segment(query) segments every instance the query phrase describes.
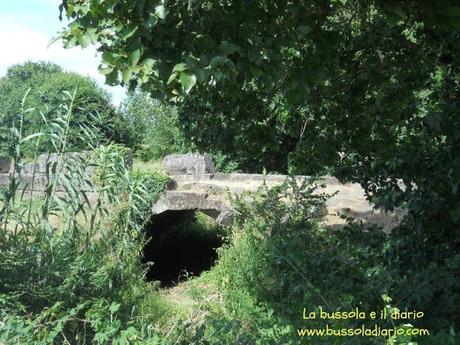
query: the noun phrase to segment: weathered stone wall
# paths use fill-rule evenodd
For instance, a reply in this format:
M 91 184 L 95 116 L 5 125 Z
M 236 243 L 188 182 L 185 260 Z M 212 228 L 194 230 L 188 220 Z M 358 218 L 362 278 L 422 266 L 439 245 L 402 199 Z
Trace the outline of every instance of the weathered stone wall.
M 228 199 L 228 192 L 239 194 L 246 191 L 254 191 L 264 183 L 268 186 L 273 186 L 283 183 L 286 175 L 232 174 L 216 173 L 211 160 L 208 155 L 190 154 L 174 155 L 165 157 L 163 164 L 171 179 L 168 189 L 152 207 L 152 215 L 158 215 L 170 211 L 189 211 L 198 210 L 207 214 L 216 219 L 219 224 L 231 224 L 233 211 Z M 318 191 L 335 195 L 327 201 L 323 221 L 324 225 L 342 227 L 346 222 L 345 217 L 349 217 L 365 224 L 376 224 L 381 226 L 386 230 L 393 228 L 401 220 L 403 213 L 399 211 L 388 213 L 378 211 L 366 200 L 363 189 L 357 184 L 343 184 L 333 177 L 325 177 L 320 180 L 326 187 Z M 47 166 L 52 165 L 63 158 L 57 155 L 42 155 L 33 163 L 25 163 L 18 178 L 20 182 L 19 189 L 30 191 L 37 194 L 43 193 L 48 183 Z M 0 186 L 7 186 L 9 177 L 13 169 L 9 161 L 0 160 Z M 78 162 L 85 159 L 89 153 L 67 153 L 64 159 L 69 162 L 69 170 L 78 165 Z M 94 172 L 92 167 L 88 167 L 85 172 L 86 178 L 90 179 Z M 65 192 L 63 185 L 56 185 L 56 192 Z M 296 176 L 297 181 L 305 180 L 306 176 Z M 94 192 L 91 187 L 87 186 L 86 192 Z M 132 161 L 128 156 L 126 160 L 129 166 Z M 67 169 L 64 173 L 72 173 Z
M 19 190 L 24 190 L 38 194 L 45 192 L 50 178 L 51 178 L 54 165 L 58 163 L 63 163 L 61 174 L 70 175 L 74 173 L 79 175 L 82 168 L 85 168 L 82 178 L 90 181 L 94 173 L 94 164 L 90 162 L 91 156 L 91 152 L 87 151 L 85 152 L 75 152 L 65 153 L 63 156 L 59 154 L 42 154 L 33 162 L 26 162 L 21 165 L 20 173 L 16 172 L 16 177 L 19 184 Z M 0 187 L 6 187 L 9 182 L 9 176 L 15 172 L 11 160 L 0 159 Z M 130 149 L 125 158 L 125 163 L 127 167 L 131 167 L 133 163 L 133 154 Z M 88 192 L 95 192 L 94 187 L 88 184 L 83 183 L 83 191 Z M 64 185 L 57 183 L 55 190 L 57 192 L 65 192 Z
M 79 153 L 67 153 L 63 157 L 57 154 L 45 154 L 38 156 L 34 162 L 27 162 L 22 164 L 19 174 L 16 170 L 16 177 L 19 184 L 18 189 L 38 193 L 44 192 L 52 175 L 53 166 L 58 162 L 66 161 L 65 167 L 61 173 L 67 174 L 71 173 L 72 167 L 81 166 L 84 160 L 88 158 L 89 152 L 81 152 Z M 14 167 L 11 161 L 3 159 L 4 160 L 0 160 L 0 186 L 5 188 L 8 184 L 10 175 L 14 173 Z M 86 178 L 90 178 L 94 172 L 92 166 L 87 166 L 85 173 Z M 64 192 L 65 190 L 64 186 L 58 183 L 55 190 L 58 192 Z M 94 191 L 87 183 L 84 191 Z

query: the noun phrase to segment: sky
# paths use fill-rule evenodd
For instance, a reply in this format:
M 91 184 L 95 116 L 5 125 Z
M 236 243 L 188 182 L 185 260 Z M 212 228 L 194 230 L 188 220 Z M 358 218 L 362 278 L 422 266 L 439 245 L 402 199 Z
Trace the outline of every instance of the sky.
M 98 72 L 99 59 L 93 47 L 64 49 L 61 41 L 56 42 L 48 47 L 50 42 L 62 28 L 64 24 L 59 21 L 59 8 L 60 0 L 0 0 L 0 77 L 5 75 L 8 67 L 14 64 L 29 61 L 49 61 L 60 65 L 66 70 L 89 76 L 97 81 L 99 85 L 111 93 L 114 105 L 118 105 L 125 96 L 125 91 L 121 86 L 111 87 L 104 84 L 104 76 Z

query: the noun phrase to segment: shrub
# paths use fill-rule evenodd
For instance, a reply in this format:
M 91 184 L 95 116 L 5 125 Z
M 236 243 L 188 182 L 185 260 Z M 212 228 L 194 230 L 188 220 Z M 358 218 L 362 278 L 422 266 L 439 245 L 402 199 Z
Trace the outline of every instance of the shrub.
M 226 173 L 240 172 L 239 166 L 239 163 L 227 155 L 218 151 L 216 152 L 211 152 L 211 157 L 215 167 L 216 171 Z
M 437 322 L 432 319 L 433 301 L 409 303 L 403 299 L 412 298 L 406 292 L 411 289 L 407 284 L 430 273 L 430 267 L 405 266 L 405 262 L 398 262 L 391 253 L 398 240 L 401 245 L 401 235 L 388 235 L 379 229 L 373 228 L 363 231 L 362 227 L 352 223 L 339 231 L 323 228 L 317 224 L 318 212 L 327 196 L 314 193 L 317 186 L 307 183 L 297 184 L 293 179 L 271 190 L 264 187 L 255 195 L 238 197 L 233 202 L 239 212 L 227 246 L 219 251 L 219 262 L 211 274 L 224 298 L 224 310 L 212 315 L 201 330 L 202 339 L 211 339 L 215 336 L 225 340 L 220 343 L 231 344 L 247 339 L 250 344 L 299 344 L 302 340 L 296 334 L 296 328 L 306 327 L 306 321 L 302 319 L 302 308 L 318 311 L 319 306 L 328 311 L 349 311 L 356 307 L 366 311 L 380 310 L 390 303 L 388 297 L 382 302 L 381 296 L 391 294 L 401 310 L 423 310 L 428 317 L 424 320 L 405 320 L 395 325 L 403 327 L 403 323 L 415 323 L 415 327 L 428 328 L 432 337 L 419 337 L 420 344 L 443 344 L 443 336 L 451 342 L 455 342 L 454 327 L 455 311 Z M 414 339 L 395 337 L 391 339 L 354 337 L 349 339 L 350 344 L 415 344 Z M 328 325 L 339 328 L 355 328 L 362 323 L 372 326 L 372 320 L 334 320 Z M 315 344 L 341 344 L 340 338 L 320 337 L 304 337 L 303 341 L 310 341 Z M 308 328 L 324 328 L 324 320 L 308 320 Z M 441 277 L 445 274 L 454 274 L 453 267 L 438 268 Z M 455 288 L 450 284 L 448 296 L 456 296 Z M 379 325 L 390 328 L 395 327 L 388 320 Z M 449 330 L 449 324 L 452 330 L 450 336 L 443 330 Z M 411 241 L 406 237 L 403 242 L 407 244 Z M 433 288 L 430 282 L 427 287 Z M 411 271 L 411 277 L 406 276 Z
M 157 173 L 130 172 L 125 166 L 126 149 L 119 146 L 106 146 L 95 150 L 94 154 L 77 157 L 66 155 L 68 128 L 72 114 L 73 95 L 67 93 L 70 106 L 61 108 L 67 111 L 49 125 L 53 128 L 24 138 L 23 130 L 24 101 L 22 115 L 8 133 L 13 140 L 12 150 L 6 150 L 14 163 L 8 186 L 0 193 L 0 343 L 43 344 L 59 343 L 132 344 L 297 344 L 305 340 L 317 344 L 341 344 L 341 338 L 298 338 L 295 328 L 306 326 L 301 314 L 304 307 L 310 310 L 345 311 L 358 307 L 366 311 L 393 308 L 424 311 L 427 317 L 417 322 L 416 326 L 429 328 L 431 336 L 414 340 L 407 337 L 350 339 L 349 344 L 429 344 L 441 345 L 458 343 L 455 327 L 458 323 L 459 283 L 457 278 L 460 260 L 455 247 L 446 245 L 444 241 L 426 243 L 420 240 L 423 230 L 409 217 L 389 235 L 375 228 L 365 230 L 353 223 L 338 231 L 322 228 L 317 221 L 327 196 L 316 192 L 317 184 L 289 179 L 283 185 L 270 189 L 264 186 L 256 193 L 233 198 L 233 204 L 237 212 L 227 243 L 219 252 L 219 262 L 207 276 L 205 282 L 215 285 L 219 298 L 215 305 L 207 305 L 204 319 L 197 325 L 179 321 L 162 337 L 152 325 L 169 313 L 168 306 L 153 285 L 143 282 L 145 268 L 140 264 L 139 255 L 144 244 L 141 229 L 149 213 L 149 208 L 166 186 L 169 178 Z M 35 145 L 45 135 L 59 154 L 59 160 L 48 161 L 46 193 L 41 199 L 19 189 L 23 144 Z M 84 173 L 92 166 L 97 173 L 95 194 L 89 193 L 93 184 Z M 357 320 L 335 320 L 330 326 L 352 328 L 357 326 Z M 92 147 L 98 136 L 87 130 L 82 140 Z M 309 327 L 324 327 L 320 320 L 311 320 Z M 58 185 L 65 186 L 66 194 L 55 192 Z M 395 306 L 390 306 L 388 295 L 393 296 Z

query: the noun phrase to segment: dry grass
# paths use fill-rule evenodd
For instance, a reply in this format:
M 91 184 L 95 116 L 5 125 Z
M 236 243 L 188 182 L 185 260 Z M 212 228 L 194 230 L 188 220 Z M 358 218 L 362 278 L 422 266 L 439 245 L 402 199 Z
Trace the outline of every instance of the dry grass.
M 162 160 L 154 160 L 146 162 L 136 158 L 133 162 L 133 171 L 148 172 L 152 172 L 152 171 L 161 173 L 165 173 L 165 170 L 162 163 Z
M 170 307 L 174 310 L 173 317 L 163 326 L 163 330 L 167 333 L 171 333 L 180 319 L 195 329 L 198 329 L 206 320 L 210 313 L 214 312 L 221 308 L 223 304 L 223 297 L 216 286 L 208 276 L 208 273 L 203 273 L 201 276 L 191 279 L 176 286 L 162 291 L 163 296 Z

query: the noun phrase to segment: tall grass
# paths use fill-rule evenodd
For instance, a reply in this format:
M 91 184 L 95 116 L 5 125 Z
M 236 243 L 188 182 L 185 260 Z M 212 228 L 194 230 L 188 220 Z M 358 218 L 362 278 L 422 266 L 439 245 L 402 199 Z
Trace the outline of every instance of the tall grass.
M 145 268 L 141 265 L 139 257 L 143 246 L 142 221 L 148 208 L 143 205 L 149 204 L 164 188 L 166 180 L 157 176 L 132 174 L 126 166 L 123 156 L 109 146 L 95 151 L 97 154 L 76 156 L 66 154 L 69 127 L 73 117 L 75 94 L 66 92 L 67 101 L 60 109 L 60 115 L 51 121 L 46 120 L 41 132 L 23 138 L 22 131 L 23 123 L 34 109 L 26 109 L 26 96 L 22 103 L 22 110 L 13 128 L 9 129 L 13 144 L 8 151 L 13 164 L 8 185 L 1 195 L 0 226 L 0 343 L 13 344 L 45 344 L 58 343 L 101 344 L 110 343 L 126 344 L 146 339 L 157 344 L 152 325 L 165 310 L 157 291 L 143 280 Z M 33 194 L 34 186 L 21 183 L 23 161 L 22 148 L 25 143 L 38 145 L 41 139 L 51 140 L 56 154 L 49 154 L 46 163 L 46 183 L 44 194 L 39 197 Z M 93 150 L 97 134 L 93 128 L 81 127 L 82 140 L 87 143 L 88 150 Z M 88 170 L 103 170 L 96 186 L 88 175 Z M 36 162 L 38 154 L 31 160 Z

